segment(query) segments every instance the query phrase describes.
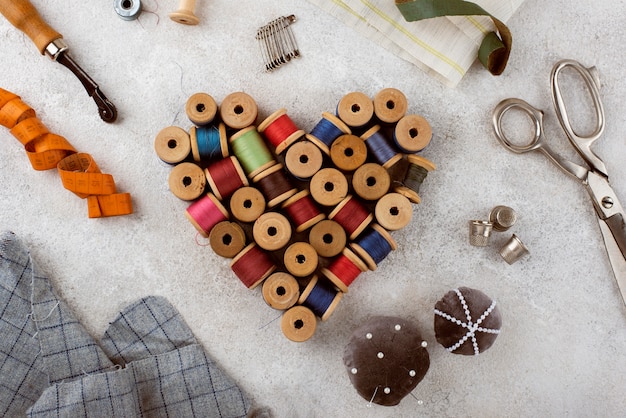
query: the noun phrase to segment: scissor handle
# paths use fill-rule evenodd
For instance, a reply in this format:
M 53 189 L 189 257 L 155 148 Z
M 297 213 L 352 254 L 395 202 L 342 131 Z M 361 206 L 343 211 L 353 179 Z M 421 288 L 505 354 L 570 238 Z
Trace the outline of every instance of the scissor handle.
M 534 107 L 525 101 L 517 98 L 510 98 L 501 101 L 494 109 L 492 121 L 496 137 L 508 150 L 519 154 L 539 149 L 542 145 L 541 140 L 543 136 L 543 119 L 544 115 L 542 111 Z M 535 129 L 534 136 L 527 144 L 518 144 L 511 142 L 502 129 L 502 121 L 503 117 L 508 111 L 514 109 L 518 109 L 524 111 L 530 118 L 534 124 Z

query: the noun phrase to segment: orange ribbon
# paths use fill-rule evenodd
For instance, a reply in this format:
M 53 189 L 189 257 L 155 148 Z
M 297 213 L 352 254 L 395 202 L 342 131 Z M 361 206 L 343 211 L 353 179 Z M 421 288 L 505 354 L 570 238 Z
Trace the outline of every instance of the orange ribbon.
M 91 155 L 84 153 L 78 153 L 74 147 L 63 137 L 49 132 L 47 128 L 36 116 L 35 111 L 22 101 L 20 97 L 10 92 L 0 88 L 0 124 L 10 129 L 11 133 L 24 147 L 33 169 L 38 170 L 48 170 L 56 167 L 61 178 L 63 186 L 81 198 L 86 198 L 88 205 L 88 214 L 90 218 L 104 217 L 130 214 L 133 212 L 131 199 L 129 193 L 117 193 L 113 176 L 102 173 Z

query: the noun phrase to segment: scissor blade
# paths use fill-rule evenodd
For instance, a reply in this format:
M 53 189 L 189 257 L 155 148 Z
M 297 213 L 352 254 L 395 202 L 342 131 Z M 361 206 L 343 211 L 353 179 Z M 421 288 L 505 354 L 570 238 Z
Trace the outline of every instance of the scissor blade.
M 626 234 L 624 231 L 624 224 L 621 215 L 615 215 L 606 221 L 599 218 L 599 223 L 607 252 L 613 271 L 616 280 L 623 299 L 624 304 L 626 304 L 626 260 L 618 244 L 618 239 L 622 240 L 626 239 Z M 616 223 L 620 221 L 621 225 L 615 225 L 611 227 L 609 222 Z M 614 233 L 618 234 L 618 238 L 614 237 Z

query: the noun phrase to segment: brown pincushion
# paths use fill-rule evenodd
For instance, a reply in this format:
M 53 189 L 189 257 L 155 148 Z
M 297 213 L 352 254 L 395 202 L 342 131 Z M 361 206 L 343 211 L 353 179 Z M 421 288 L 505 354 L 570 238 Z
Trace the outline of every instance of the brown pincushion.
M 351 338 L 344 351 L 343 359 L 351 381 L 359 394 L 366 400 L 380 405 L 389 406 L 397 405 L 406 395 L 410 393 L 423 378 L 428 370 L 430 362 L 425 342 L 416 326 L 408 321 L 400 318 L 385 316 L 377 316 L 372 318 L 365 324 L 354 331 Z
M 465 287 L 459 287 L 448 292 L 435 304 L 434 327 L 437 341 L 449 351 L 456 354 L 471 355 L 477 355 L 491 347 L 500 332 L 502 321 L 500 312 L 495 301 L 481 291 Z

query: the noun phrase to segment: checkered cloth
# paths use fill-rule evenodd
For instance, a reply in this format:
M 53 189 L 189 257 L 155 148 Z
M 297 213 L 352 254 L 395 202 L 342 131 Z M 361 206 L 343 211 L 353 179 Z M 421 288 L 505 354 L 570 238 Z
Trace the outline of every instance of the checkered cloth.
M 64 302 L 57 297 L 48 279 L 39 273 L 28 251 L 11 232 L 0 234 L 0 387 L 0 416 L 11 417 L 25 415 L 35 417 L 49 416 L 194 417 L 221 417 L 268 416 L 268 410 L 251 408 L 250 398 L 207 355 L 179 314 L 163 297 L 148 297 L 140 300 L 123 310 L 110 325 L 99 345 L 74 317 Z

